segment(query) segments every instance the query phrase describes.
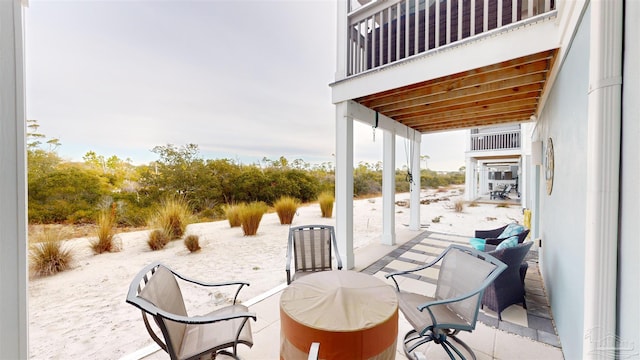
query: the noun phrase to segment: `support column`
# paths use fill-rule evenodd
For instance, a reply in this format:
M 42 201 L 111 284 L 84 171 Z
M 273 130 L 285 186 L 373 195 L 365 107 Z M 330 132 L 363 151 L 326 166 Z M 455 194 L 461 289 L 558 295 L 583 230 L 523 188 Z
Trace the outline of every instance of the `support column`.
M 476 200 L 477 196 L 476 173 L 476 168 L 477 160 L 474 158 L 468 157 L 466 158 L 465 181 L 465 201 L 471 201 Z
M 348 109 L 346 101 L 336 104 L 336 151 L 335 184 L 336 200 L 335 204 L 336 216 L 336 234 L 338 247 L 342 260 L 343 266 L 347 269 L 352 269 L 354 265 L 353 232 L 353 118 L 348 115 Z
M 0 358 L 15 359 L 28 359 L 27 265 L 26 176 L 25 134 L 26 123 L 25 118 L 23 27 L 23 12 L 21 0 L 2 0 L 0 4 L 0 53 L 2 57 L 0 64 L 0 167 L 0 233 L 0 283 L 2 287 L 0 294 Z
M 411 141 L 411 164 L 410 169 L 413 178 L 410 190 L 410 219 L 409 230 L 420 230 L 420 196 L 421 184 L 420 163 L 421 133 L 414 131 Z
M 587 182 L 585 243 L 584 300 L 584 326 L 583 359 L 608 359 L 615 358 L 615 347 L 608 344 L 606 340 L 616 336 L 616 319 L 618 215 L 619 196 L 621 107 L 623 0 L 591 1 L 589 72 L 588 115 L 586 176 Z
M 383 131 L 383 177 L 382 186 L 383 226 L 382 243 L 388 245 L 395 245 L 396 241 L 395 226 L 395 165 L 396 133 L 389 131 Z

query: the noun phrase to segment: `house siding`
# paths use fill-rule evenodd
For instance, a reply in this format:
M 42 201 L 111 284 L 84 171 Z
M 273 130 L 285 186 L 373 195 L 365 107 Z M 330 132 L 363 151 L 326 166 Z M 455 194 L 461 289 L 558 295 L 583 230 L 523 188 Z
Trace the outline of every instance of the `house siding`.
M 588 102 L 590 7 L 588 7 L 579 23 L 575 37 L 568 51 L 538 122 L 533 139 L 542 141 L 545 150 L 550 137 L 553 142 L 555 163 L 553 189 L 551 194 L 547 195 L 544 167 L 539 170 L 539 202 L 540 236 L 542 240 L 541 257 L 542 273 L 550 301 L 556 326 L 562 343 L 564 355 L 568 359 L 582 358 L 583 333 L 574 330 L 583 328 L 584 295 L 584 242 L 585 234 L 587 181 L 585 175 L 587 166 L 586 161 Z

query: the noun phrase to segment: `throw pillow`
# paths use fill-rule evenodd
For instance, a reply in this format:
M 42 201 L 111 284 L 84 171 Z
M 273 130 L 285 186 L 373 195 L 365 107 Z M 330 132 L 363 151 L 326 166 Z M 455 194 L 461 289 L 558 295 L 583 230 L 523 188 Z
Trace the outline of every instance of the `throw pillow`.
M 499 250 L 507 248 L 514 247 L 518 245 L 518 236 L 512 236 L 507 239 L 503 240 L 496 248 L 496 250 Z
M 484 251 L 485 247 L 485 243 L 486 243 L 485 239 L 477 238 L 470 238 L 469 242 L 472 247 L 480 251 Z
M 512 236 L 517 235 L 524 231 L 524 227 L 523 226 L 516 223 L 512 223 L 507 225 L 507 226 L 503 231 L 497 238 L 507 238 Z

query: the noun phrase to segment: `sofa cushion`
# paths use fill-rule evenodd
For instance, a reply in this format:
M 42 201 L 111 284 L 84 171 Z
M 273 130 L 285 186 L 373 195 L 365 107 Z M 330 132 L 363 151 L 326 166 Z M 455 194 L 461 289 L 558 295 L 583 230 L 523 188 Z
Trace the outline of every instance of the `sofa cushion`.
M 503 231 L 497 238 L 507 238 L 512 236 L 517 235 L 524 231 L 525 229 L 523 226 L 516 223 L 512 223 L 507 225 L 507 226 Z
M 516 235 L 508 238 L 504 240 L 498 244 L 495 250 L 499 250 L 507 248 L 514 247 L 518 245 L 518 236 Z

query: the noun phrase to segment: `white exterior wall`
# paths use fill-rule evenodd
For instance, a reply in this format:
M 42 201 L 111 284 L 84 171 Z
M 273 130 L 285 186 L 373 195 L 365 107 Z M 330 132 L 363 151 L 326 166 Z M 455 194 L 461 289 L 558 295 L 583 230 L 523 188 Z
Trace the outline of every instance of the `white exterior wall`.
M 17 0 L 1 0 L 0 5 L 0 168 L 0 282 L 2 288 L 0 295 L 0 359 L 26 359 L 28 355 L 27 283 L 26 178 L 25 131 L 24 61 L 23 51 L 23 19 L 21 2 Z
M 583 329 L 585 252 L 584 245 L 586 221 L 587 167 L 587 140 L 589 49 L 589 11 L 586 12 L 571 47 L 563 63 L 556 65 L 561 67 L 540 116 L 532 140 L 542 140 L 544 150 L 548 143 L 548 137 L 552 138 L 554 149 L 554 180 L 552 193 L 547 195 L 544 166 L 538 172 L 539 177 L 535 183 L 539 183 L 537 204 L 533 209 L 536 227 L 534 234 L 542 239 L 541 255 L 541 270 L 551 305 L 555 322 L 561 341 L 566 359 L 582 359 L 582 347 L 584 339 Z

